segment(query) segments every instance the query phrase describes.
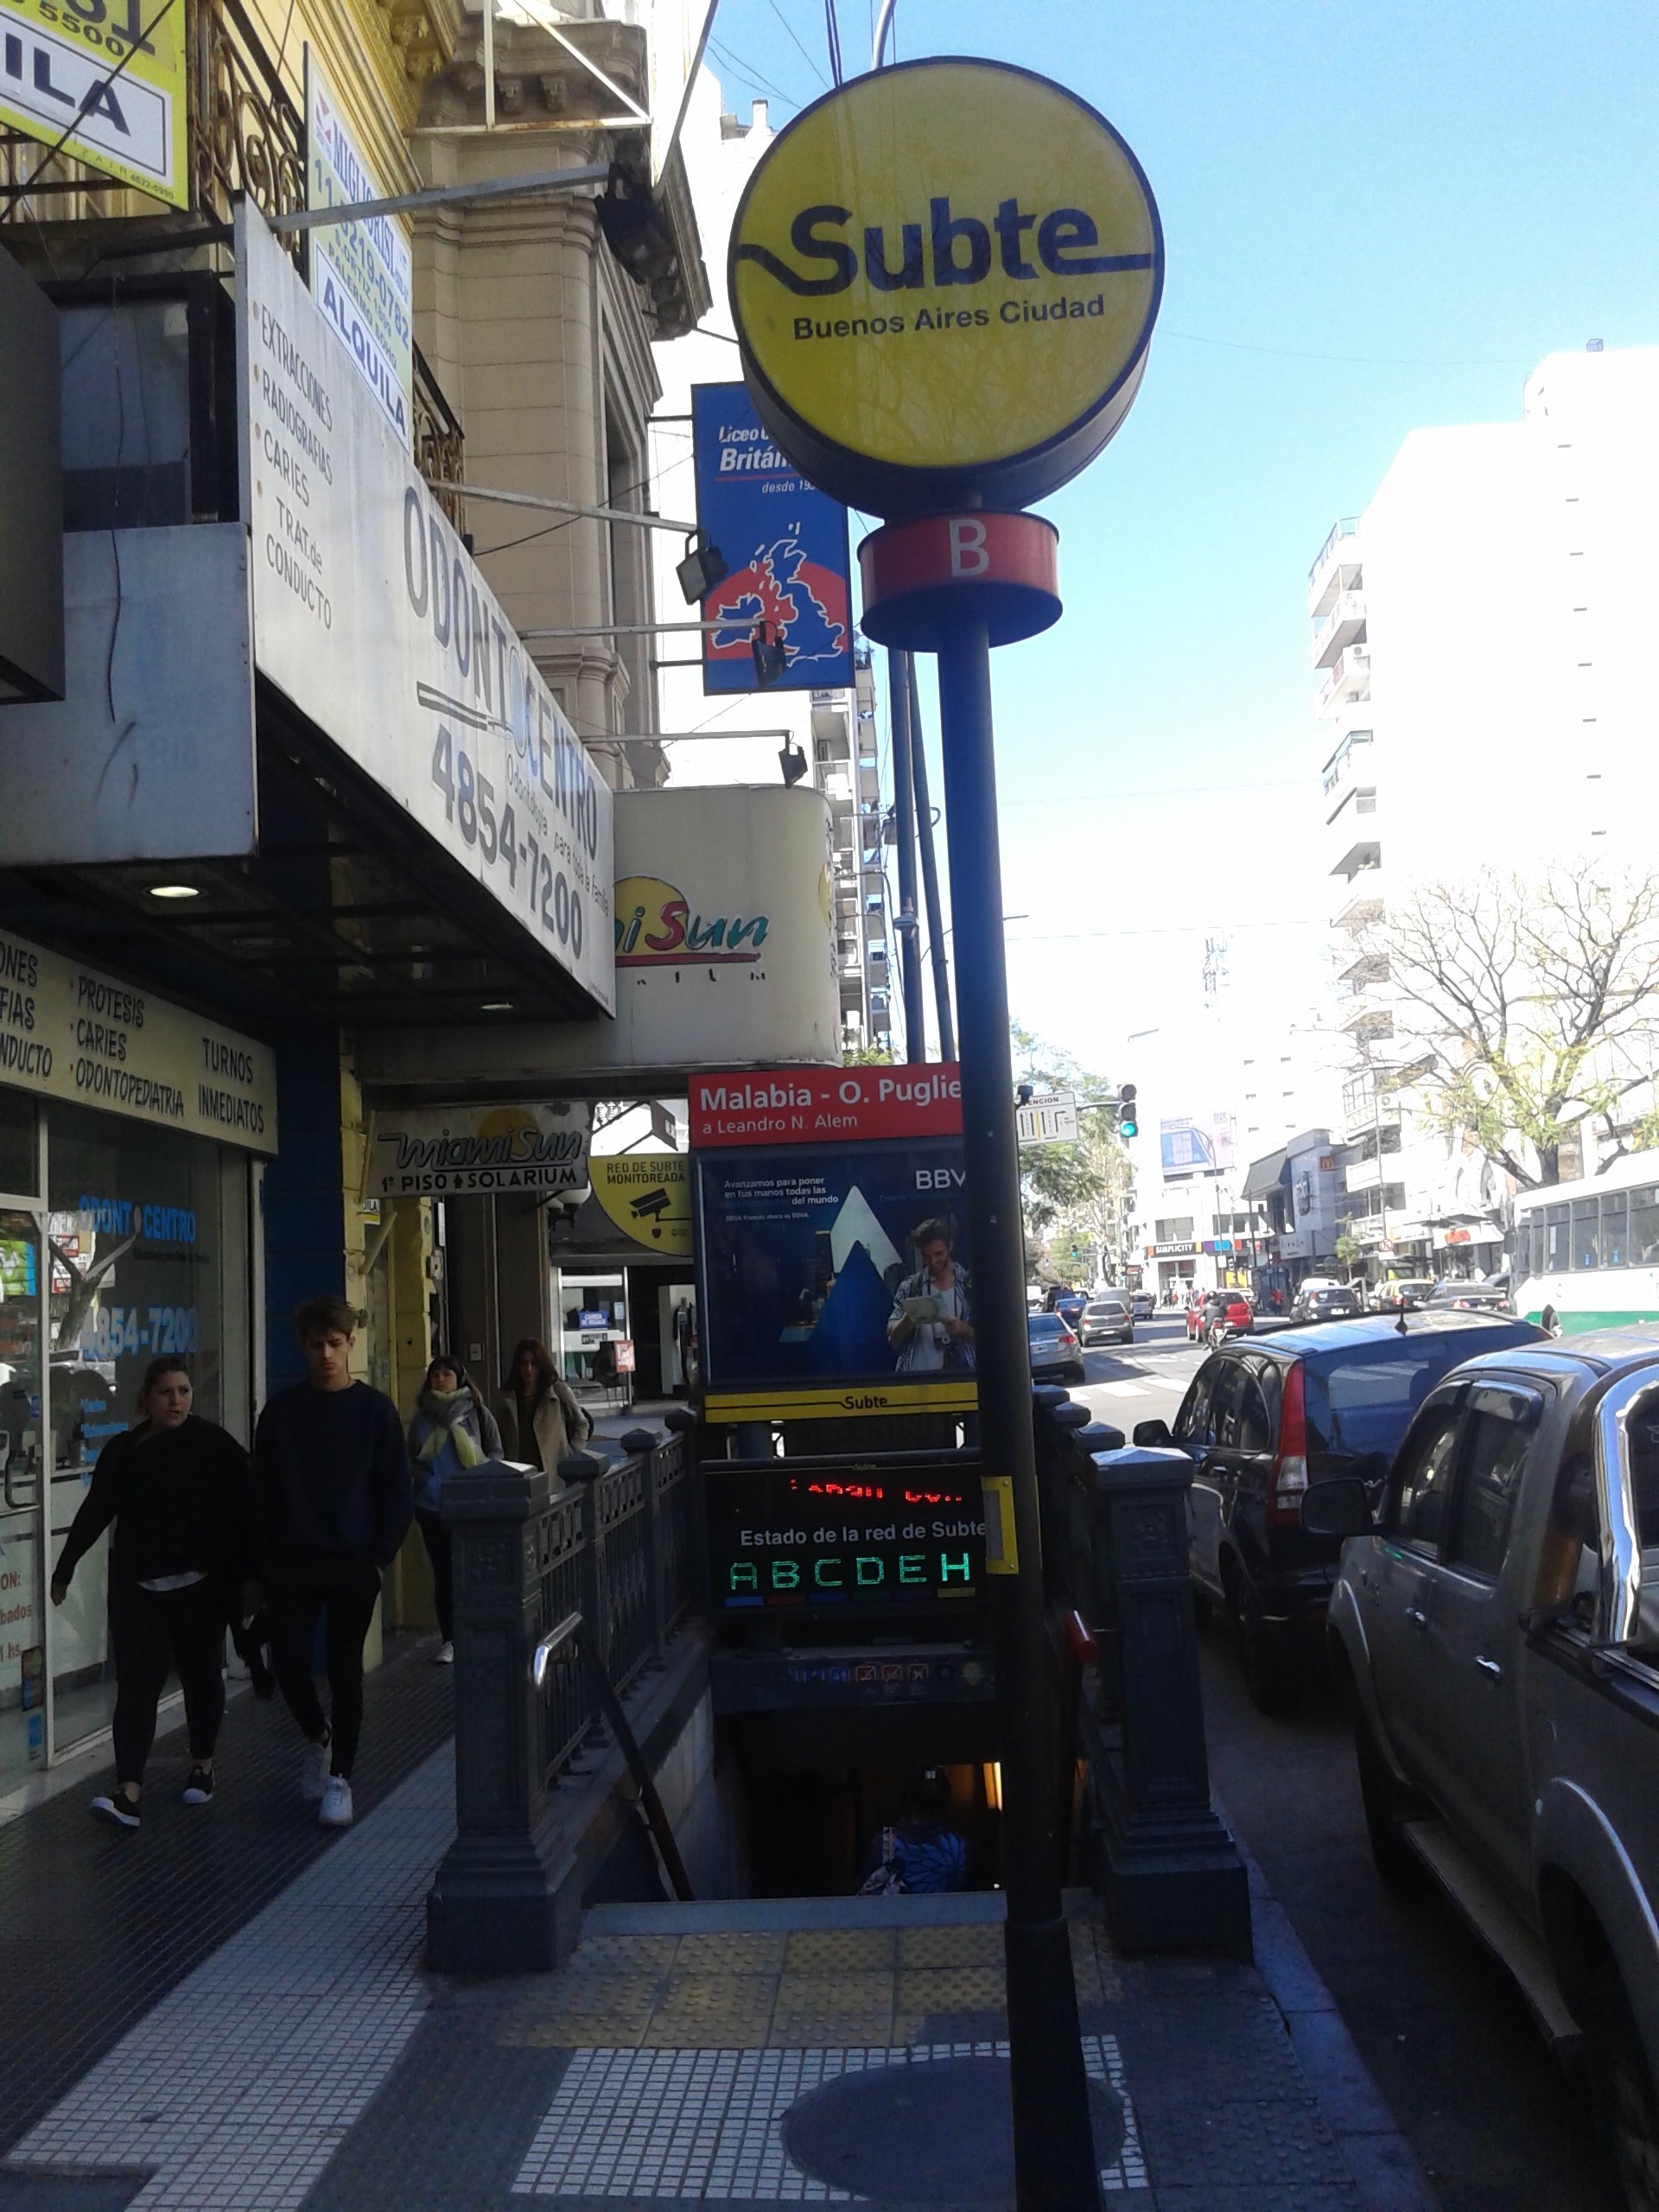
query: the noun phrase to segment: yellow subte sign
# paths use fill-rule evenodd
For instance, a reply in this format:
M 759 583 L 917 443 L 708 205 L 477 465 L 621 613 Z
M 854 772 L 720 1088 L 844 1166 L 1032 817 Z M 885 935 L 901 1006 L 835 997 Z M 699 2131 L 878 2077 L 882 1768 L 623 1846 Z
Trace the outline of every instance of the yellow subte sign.
M 65 154 L 89 164 L 110 177 L 181 208 L 191 204 L 187 155 L 186 0 L 0 0 L 0 122 L 49 147 L 63 139 Z
M 824 488 L 882 514 L 932 508 L 970 491 L 1011 506 L 1043 496 L 1090 461 L 1118 427 L 1139 385 L 1161 289 L 1164 243 L 1151 188 L 1133 152 L 1107 121 L 1065 88 L 1026 71 L 980 60 L 939 60 L 909 64 L 858 78 L 804 111 L 776 140 L 753 175 L 734 223 L 728 281 L 752 393 L 772 435 Z

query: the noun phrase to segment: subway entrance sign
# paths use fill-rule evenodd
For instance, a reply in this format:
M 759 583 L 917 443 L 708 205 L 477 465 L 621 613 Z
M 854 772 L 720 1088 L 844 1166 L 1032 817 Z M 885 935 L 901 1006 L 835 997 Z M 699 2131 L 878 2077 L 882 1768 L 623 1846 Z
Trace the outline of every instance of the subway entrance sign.
M 886 517 L 944 512 L 955 506 L 1020 507 L 1045 496 L 1090 462 L 1119 428 L 1141 380 L 1163 282 L 1163 242 L 1156 205 L 1137 158 L 1106 119 L 1065 88 L 1024 69 L 978 59 L 934 59 L 891 67 L 852 80 L 804 111 L 775 140 L 752 176 L 733 226 L 728 281 L 750 391 L 766 429 L 815 482 L 850 504 Z
M 875 1462 L 802 1458 L 776 1463 L 705 1462 L 711 1588 L 715 1611 L 729 1617 L 780 1611 L 816 1615 L 820 1622 L 863 1614 L 911 1613 L 978 1597 L 984 1571 L 983 1507 L 977 1465 L 934 1455 L 898 1455 Z

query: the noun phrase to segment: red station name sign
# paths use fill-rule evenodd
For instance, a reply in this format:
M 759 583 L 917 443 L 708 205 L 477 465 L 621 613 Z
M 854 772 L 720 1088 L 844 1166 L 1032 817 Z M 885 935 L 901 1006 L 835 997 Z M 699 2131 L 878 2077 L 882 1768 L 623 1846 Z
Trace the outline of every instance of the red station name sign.
M 932 1063 L 893 1066 L 799 1067 L 693 1076 L 689 1094 L 691 1148 L 960 1135 L 963 1128 L 959 1072 L 957 1065 Z

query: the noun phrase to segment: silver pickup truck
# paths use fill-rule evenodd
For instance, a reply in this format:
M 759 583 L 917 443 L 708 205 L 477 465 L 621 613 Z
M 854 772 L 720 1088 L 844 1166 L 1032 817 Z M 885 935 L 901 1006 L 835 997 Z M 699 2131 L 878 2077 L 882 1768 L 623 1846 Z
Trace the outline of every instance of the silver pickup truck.
M 1631 1330 L 1496 1351 L 1453 1370 L 1423 1402 L 1395 1459 L 1374 1525 L 1366 1485 L 1349 1476 L 1310 1486 L 1301 1511 L 1315 1533 L 1348 1536 L 1328 1616 L 1332 1664 L 1352 1698 L 1360 1783 L 1374 1855 L 1383 1879 L 1401 1886 L 1434 1878 L 1513 1973 L 1547 2037 L 1566 2059 L 1581 2054 L 1612 2164 L 1631 2212 L 1659 2212 L 1659 1330 Z

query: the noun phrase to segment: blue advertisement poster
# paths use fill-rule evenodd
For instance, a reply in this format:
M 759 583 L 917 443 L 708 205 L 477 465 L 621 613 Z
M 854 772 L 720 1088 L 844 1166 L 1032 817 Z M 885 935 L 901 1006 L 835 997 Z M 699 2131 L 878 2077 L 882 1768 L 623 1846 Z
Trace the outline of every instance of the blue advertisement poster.
M 760 689 L 750 645 L 757 622 L 789 649 L 786 671 L 772 690 L 844 689 L 854 682 L 847 509 L 804 480 L 761 428 L 742 382 L 694 386 L 692 395 L 697 520 L 707 538 L 720 548 L 730 573 L 701 602 L 703 620 L 730 618 L 729 626 L 702 633 L 703 689 L 708 695 L 749 692 Z
M 962 1139 L 951 1136 L 804 1147 L 765 1146 L 696 1155 L 705 1382 L 711 1393 L 772 1393 L 779 1411 L 899 1409 L 905 1402 L 972 1403 L 976 1366 L 971 1262 L 962 1232 Z M 849 1403 L 815 1405 L 819 1393 Z

